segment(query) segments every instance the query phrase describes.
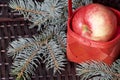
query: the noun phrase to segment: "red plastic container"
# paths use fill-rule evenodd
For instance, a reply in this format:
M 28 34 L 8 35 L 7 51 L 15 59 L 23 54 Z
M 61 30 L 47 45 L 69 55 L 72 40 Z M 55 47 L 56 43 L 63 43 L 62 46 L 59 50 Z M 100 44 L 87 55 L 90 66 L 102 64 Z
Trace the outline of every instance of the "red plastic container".
M 71 23 L 72 19 L 72 16 L 76 13 L 79 8 L 73 13 L 72 12 L 72 0 L 68 0 L 68 11 L 69 15 L 68 19 L 67 36 L 67 54 L 68 60 L 72 61 L 73 62 L 79 63 L 89 60 L 97 60 L 102 61 L 110 65 L 111 64 L 117 59 L 115 58 L 118 58 L 120 51 L 120 13 L 119 11 L 112 8 L 110 8 L 116 15 L 118 19 L 118 30 L 115 37 L 111 40 L 107 42 L 98 42 L 86 39 L 85 38 L 80 36 L 74 32 L 73 32 L 71 24 L 72 22 Z

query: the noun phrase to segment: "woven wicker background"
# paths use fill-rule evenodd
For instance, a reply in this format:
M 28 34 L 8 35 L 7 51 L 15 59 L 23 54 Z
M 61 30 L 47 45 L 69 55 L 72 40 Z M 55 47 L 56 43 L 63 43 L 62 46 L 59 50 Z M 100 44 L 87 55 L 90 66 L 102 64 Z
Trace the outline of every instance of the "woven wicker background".
M 10 42 L 20 37 L 30 37 L 35 34 L 36 34 L 36 29 L 29 29 L 28 27 L 29 23 L 26 21 L 24 21 L 22 16 L 17 13 L 11 11 L 11 10 L 6 3 L 7 3 L 7 0 L 3 1 L 5 0 L 0 0 L 0 80 L 15 80 L 14 77 L 11 76 L 9 71 L 10 69 L 11 64 L 12 62 L 11 58 L 8 58 L 7 53 L 6 53 L 9 42 Z M 60 74 L 52 75 L 51 71 L 46 71 L 44 64 L 41 63 L 41 64 L 37 70 L 36 71 L 36 75 L 31 76 L 32 78 L 32 80 L 80 80 L 80 78 L 79 77 L 75 75 L 75 64 L 70 62 L 68 62 L 67 66 L 66 64 L 65 72 L 64 70 L 60 76 Z M 110 0 L 108 3 L 108 0 L 95 0 L 95 2 L 98 2 L 106 5 L 111 6 L 119 10 L 120 10 L 120 4 L 119 4 L 120 2 L 119 0 Z M 117 3 L 118 5 L 116 5 Z M 110 4 L 111 3 L 113 4 Z
M 8 6 L 6 3 L 7 1 L 5 2 L 1 1 L 0 4 L 0 80 L 15 80 L 14 77 L 11 76 L 9 71 L 10 69 L 10 68 L 12 61 L 6 54 L 7 48 L 9 44 L 9 42 L 10 42 L 20 37 L 30 37 L 35 34 L 36 34 L 36 29 L 29 29 L 28 26 L 29 25 L 27 21 L 24 21 L 22 16 L 17 13 L 14 12 L 14 14 L 12 11 Z M 66 66 L 66 71 L 62 72 L 62 74 L 61 75 L 57 74 L 56 75 L 52 75 L 51 71 L 46 71 L 44 64 L 41 64 L 37 70 L 36 71 L 36 75 L 31 76 L 32 78 L 32 80 L 75 80 L 79 80 L 79 78 L 77 79 L 77 77 L 75 75 L 74 64 L 72 63 L 68 63 Z

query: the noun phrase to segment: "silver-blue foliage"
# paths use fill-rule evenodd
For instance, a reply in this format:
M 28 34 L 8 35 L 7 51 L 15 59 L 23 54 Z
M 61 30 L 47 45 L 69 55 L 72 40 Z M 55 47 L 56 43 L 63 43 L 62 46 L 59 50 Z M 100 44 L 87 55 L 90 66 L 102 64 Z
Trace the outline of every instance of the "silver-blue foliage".
M 113 63 L 111 67 L 115 74 L 114 73 L 115 78 L 116 76 L 118 80 L 120 79 L 120 59 L 117 60 Z
M 16 40 L 9 44 L 8 49 L 8 54 L 11 58 L 12 56 L 14 60 L 14 56 L 15 58 L 17 54 L 22 53 L 22 49 L 23 51 L 24 47 L 28 47 L 32 45 L 33 45 L 34 40 L 29 38 L 20 38 Z
M 79 7 L 84 6 L 88 4 L 93 3 L 93 0 L 72 0 L 73 5 L 73 9 L 75 9 Z
M 23 15 L 25 19 L 29 20 L 30 21 L 34 23 L 31 25 L 30 24 L 30 28 L 32 28 L 36 26 L 38 26 L 38 32 L 41 28 L 41 25 L 48 26 L 49 24 L 56 25 L 58 24 L 56 23 L 61 23 L 66 21 L 66 19 L 64 15 L 65 9 L 66 7 L 67 9 L 66 2 L 67 4 L 66 0 L 45 0 L 42 2 L 38 2 L 34 0 L 35 1 L 31 0 L 11 0 L 9 4 L 10 7 L 18 11 L 19 11 L 19 13 Z
M 57 43 L 53 40 L 52 39 L 47 43 L 46 44 L 46 51 L 43 55 L 45 58 L 43 62 L 46 64 L 46 68 L 48 69 L 52 69 L 53 67 L 53 73 L 59 72 L 60 74 L 61 70 L 65 70 L 64 69 L 66 62 L 65 54 L 61 49 L 59 45 L 57 45 Z
M 42 54 L 38 52 L 42 49 L 41 48 L 40 44 L 38 45 L 36 45 L 36 44 L 32 38 L 22 38 L 16 41 L 14 41 L 9 45 L 13 45 L 12 46 L 8 48 L 8 50 L 9 54 L 7 55 L 14 56 L 13 61 L 14 59 L 14 61 L 11 68 L 11 74 L 16 75 L 17 75 L 17 78 L 19 78 L 23 77 L 30 80 L 30 78 L 29 74 L 34 74 L 34 72 L 40 63 L 39 59 L 40 61 L 42 58 L 40 55 Z
M 111 73 L 113 73 L 112 69 L 106 64 L 104 62 L 96 61 L 87 61 L 82 63 L 81 63 L 77 65 L 76 72 L 77 70 L 77 75 L 81 76 L 81 80 L 86 80 L 91 79 L 98 80 L 96 79 L 101 80 L 113 80 L 114 78 Z
M 34 72 L 41 62 L 39 61 L 42 60 L 46 65 L 46 69 L 53 69 L 54 74 L 55 73 L 58 72 L 60 73 L 62 69 L 63 71 L 65 66 L 67 59 L 66 61 L 65 53 L 61 47 L 61 45 L 65 46 L 66 40 L 66 36 L 64 32 L 64 30 L 62 30 L 62 28 L 58 30 L 57 27 L 53 26 L 50 26 L 50 27 L 46 29 L 40 34 L 36 36 L 33 36 L 33 38 L 21 38 L 10 43 L 9 47 L 8 48 L 8 55 L 12 57 L 14 61 L 12 66 L 11 67 L 11 72 L 12 74 L 17 76 L 17 79 L 22 78 L 28 79 L 30 80 L 30 75 L 34 75 L 35 74 Z M 59 36 L 61 39 L 61 40 L 57 37 Z M 59 33 L 61 34 L 63 35 L 59 35 Z M 57 31 L 57 35 L 56 33 Z

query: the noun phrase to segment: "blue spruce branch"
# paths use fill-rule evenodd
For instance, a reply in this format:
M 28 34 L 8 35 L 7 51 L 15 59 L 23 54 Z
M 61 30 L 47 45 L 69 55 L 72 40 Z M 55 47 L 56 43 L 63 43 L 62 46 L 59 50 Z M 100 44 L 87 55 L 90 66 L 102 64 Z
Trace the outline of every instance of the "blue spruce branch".
M 88 61 L 78 64 L 76 69 L 77 75 L 81 76 L 81 80 L 86 80 L 90 79 L 97 80 L 119 80 L 120 78 L 120 71 L 119 73 L 120 69 L 120 64 L 118 63 L 120 60 L 119 59 L 112 64 L 114 65 L 109 66 L 105 63 L 100 61 Z

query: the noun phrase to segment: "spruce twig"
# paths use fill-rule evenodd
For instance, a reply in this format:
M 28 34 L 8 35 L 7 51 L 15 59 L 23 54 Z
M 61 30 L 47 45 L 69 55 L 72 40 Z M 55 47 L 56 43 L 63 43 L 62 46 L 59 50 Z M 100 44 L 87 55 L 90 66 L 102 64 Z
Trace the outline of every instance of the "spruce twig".
M 97 80 L 95 79 L 102 80 L 116 80 L 120 79 L 120 73 L 118 73 L 116 72 L 120 70 L 118 70 L 119 68 L 114 69 L 116 68 L 112 66 L 108 66 L 106 63 L 99 61 L 86 61 L 88 62 L 84 62 L 82 63 L 77 65 L 76 72 L 77 70 L 77 75 L 81 76 L 81 80 L 86 80 L 90 79 Z M 116 65 L 116 62 L 113 64 Z M 120 66 L 120 65 L 117 64 L 117 66 Z
M 16 41 L 14 41 L 10 43 L 10 47 L 8 47 L 8 50 L 9 54 L 7 54 L 13 57 L 14 55 L 14 61 L 12 66 L 11 67 L 11 72 L 13 75 L 17 75 L 17 76 L 16 80 L 17 79 L 25 78 L 30 80 L 30 76 L 28 75 L 34 74 L 34 70 L 38 67 L 39 64 L 38 63 L 40 63 L 40 60 L 44 60 L 43 61 L 46 65 L 46 67 L 49 71 L 49 69 L 53 69 L 54 74 L 55 73 L 58 72 L 60 73 L 62 69 L 63 71 L 66 63 L 65 55 L 64 52 L 59 45 L 61 45 L 55 40 L 58 40 L 57 37 L 54 36 L 57 28 L 53 26 L 50 27 L 45 30 L 40 34 L 37 36 L 33 36 L 33 38 L 21 38 Z M 58 30 L 62 32 L 57 32 L 59 33 L 63 32 L 61 31 L 63 30 Z M 64 41 L 66 41 L 65 39 Z M 37 63 L 36 62 L 37 59 Z M 42 55 L 44 56 L 41 56 Z
M 37 47 L 35 43 L 34 45 L 28 47 L 21 51 L 21 53 L 17 54 L 15 58 L 14 59 L 13 65 L 11 67 L 11 73 L 17 76 L 17 79 L 20 79 L 24 77 L 25 78 L 30 80 L 29 75 L 30 74 L 34 74 L 35 69 L 36 69 L 40 62 L 38 61 L 42 59 L 41 55 L 40 57 L 41 53 L 37 52 L 41 49 L 38 47 L 41 47 L 41 45 L 37 45 Z
M 54 74 L 57 72 L 61 73 L 61 70 L 65 70 L 64 69 L 66 63 L 66 59 L 64 54 L 61 50 L 60 48 L 54 47 L 55 46 L 59 46 L 57 45 L 56 44 L 54 41 L 49 41 L 51 42 L 47 42 L 44 46 L 42 50 L 42 51 L 46 53 L 43 54 L 43 63 L 47 64 L 45 65 L 47 70 L 52 69 Z
M 29 65 L 32 60 L 39 50 L 34 50 L 36 51 L 33 51 L 29 58 L 28 58 L 20 71 L 17 75 L 17 79 L 20 79 L 23 75 L 25 71 Z
M 35 14 L 40 14 L 38 15 L 43 14 L 49 14 L 46 12 L 42 11 L 30 10 L 28 8 L 28 10 L 24 8 L 23 8 L 20 6 L 12 7 L 11 5 L 9 6 L 17 11 L 22 11 Z
M 49 0 L 51 1 L 47 0 L 42 1 L 44 2 L 39 2 L 31 0 L 11 0 L 9 4 L 9 6 L 17 11 L 24 16 L 24 18 L 30 21 L 31 22 L 33 22 L 33 25 L 29 26 L 32 28 L 36 26 L 37 24 L 38 28 L 38 31 L 41 30 L 41 25 L 48 26 L 52 23 L 52 25 L 57 25 L 58 22 L 63 22 L 67 19 L 63 18 L 64 14 L 64 12 L 63 14 L 65 8 L 67 8 L 66 4 L 66 0 L 59 0 L 61 1 L 57 0 Z
M 37 44 L 41 44 L 41 42 L 37 41 L 39 42 L 35 42 L 35 43 L 30 41 L 29 43 L 29 41 L 24 43 L 21 42 L 22 44 L 16 47 L 15 45 L 20 44 L 21 39 L 22 40 L 26 40 L 27 39 L 28 40 L 30 38 L 23 38 L 25 39 L 21 38 L 19 39 L 18 40 L 13 42 L 9 45 L 8 50 L 8 54 L 9 56 L 13 56 L 13 58 L 21 51 L 24 49 L 33 45 L 36 43 Z M 13 43 L 15 42 L 16 44 Z M 31 38 L 30 40 L 32 40 Z M 16 49 L 13 49 L 14 48 Z M 9 55 L 9 53 L 10 53 L 10 54 Z

